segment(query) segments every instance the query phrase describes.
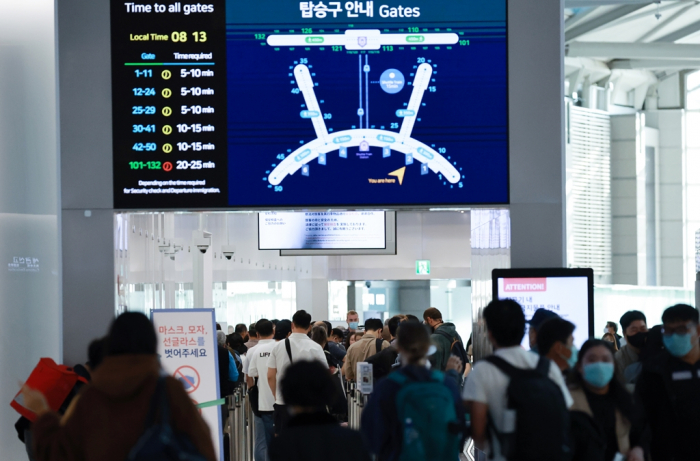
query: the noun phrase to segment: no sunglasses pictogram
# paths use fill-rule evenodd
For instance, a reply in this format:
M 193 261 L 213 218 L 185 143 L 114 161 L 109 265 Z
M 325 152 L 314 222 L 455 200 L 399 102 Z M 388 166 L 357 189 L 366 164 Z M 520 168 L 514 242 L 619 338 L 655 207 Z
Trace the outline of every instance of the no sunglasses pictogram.
M 200 385 L 201 381 L 200 376 L 196 369 L 190 366 L 182 366 L 176 370 L 173 376 L 177 379 L 181 381 L 187 393 L 192 393 L 196 391 Z

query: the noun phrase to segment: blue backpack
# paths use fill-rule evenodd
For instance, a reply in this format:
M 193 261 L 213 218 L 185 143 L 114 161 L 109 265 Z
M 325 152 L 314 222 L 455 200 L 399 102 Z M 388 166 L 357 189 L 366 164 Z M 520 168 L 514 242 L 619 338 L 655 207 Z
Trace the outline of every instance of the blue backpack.
M 430 381 L 413 381 L 399 370 L 387 377 L 402 386 L 396 397 L 396 403 L 398 414 L 402 427 L 403 438 L 399 461 L 428 461 L 433 460 L 458 461 L 462 436 L 461 427 L 456 414 L 454 398 L 448 387 L 444 383 L 444 374 L 438 371 L 432 371 Z
M 170 425 L 170 416 L 164 377 L 160 377 L 157 384 L 146 421 L 145 432 L 129 453 L 126 461 L 207 461 L 205 457 L 200 454 L 188 438 L 182 434 L 175 435 Z

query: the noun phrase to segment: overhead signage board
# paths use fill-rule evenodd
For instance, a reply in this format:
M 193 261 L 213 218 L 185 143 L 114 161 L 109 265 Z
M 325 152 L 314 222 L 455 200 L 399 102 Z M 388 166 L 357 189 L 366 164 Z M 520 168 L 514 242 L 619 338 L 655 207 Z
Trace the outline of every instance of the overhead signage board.
M 216 338 L 216 326 L 214 309 L 151 309 L 151 318 L 157 333 L 158 343 L 158 352 L 163 370 L 180 381 L 188 394 L 195 404 L 210 402 L 220 399 L 218 357 Z M 202 415 L 210 430 L 218 460 L 223 461 L 223 429 L 220 411 L 218 405 L 200 409 Z
M 385 213 L 380 211 L 340 211 L 336 212 L 269 212 L 259 213 L 259 250 L 298 250 L 321 249 L 386 249 L 386 230 Z
M 411 5 L 370 1 L 339 2 L 219 0 L 195 5 L 169 0 L 162 2 L 112 0 L 113 163 L 115 208 L 252 208 L 442 206 L 508 203 L 508 132 L 506 0 L 412 0 Z

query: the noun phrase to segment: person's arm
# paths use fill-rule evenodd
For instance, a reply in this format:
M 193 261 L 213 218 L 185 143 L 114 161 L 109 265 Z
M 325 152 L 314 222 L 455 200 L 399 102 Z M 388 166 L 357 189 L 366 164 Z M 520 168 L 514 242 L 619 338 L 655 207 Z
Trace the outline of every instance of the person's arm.
M 483 402 L 469 402 L 471 409 L 471 419 L 472 437 L 475 443 L 476 448 L 486 452 L 488 439 L 487 435 L 488 409 L 488 405 Z
M 60 414 L 50 410 L 43 394 L 39 391 L 29 388 L 25 385 L 22 391 L 26 408 L 34 412 L 38 416 L 32 427 L 34 447 L 33 448 L 35 459 L 39 461 L 66 461 L 76 459 L 82 459 L 81 442 L 74 437 L 82 435 L 82 431 L 76 417 L 72 417 L 62 423 Z
M 275 368 L 269 367 L 268 369 L 267 380 L 273 396 L 274 398 L 276 395 L 276 388 L 277 382 L 276 384 L 277 376 L 277 369 Z
M 344 373 L 347 381 L 354 381 L 355 379 L 355 370 L 356 364 L 348 354 L 346 358 L 343 368 Z
M 488 374 L 491 366 L 488 362 L 475 366 L 462 391 L 462 399 L 465 408 L 469 409 L 471 417 L 471 426 L 472 436 L 477 447 L 485 452 L 488 444 L 488 405 L 489 397 L 488 393 L 491 388 L 492 374 Z
M 228 377 L 229 381 L 235 382 L 237 381 L 239 377 L 239 373 L 237 369 L 235 361 L 231 353 L 229 351 L 229 372 Z
M 257 369 L 257 362 L 256 357 L 251 357 L 249 364 L 248 373 L 246 373 L 246 383 L 249 389 L 255 386 L 255 378 L 259 376 L 259 373 Z

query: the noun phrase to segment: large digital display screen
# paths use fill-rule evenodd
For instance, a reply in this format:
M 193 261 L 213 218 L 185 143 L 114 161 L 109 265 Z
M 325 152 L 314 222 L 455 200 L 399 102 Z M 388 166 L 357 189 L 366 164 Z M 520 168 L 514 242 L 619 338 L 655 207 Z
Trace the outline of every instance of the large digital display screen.
M 537 309 L 542 308 L 552 311 L 575 325 L 574 338 L 574 343 L 578 348 L 593 335 L 593 271 L 588 269 L 513 269 L 511 270 L 493 270 L 493 279 L 494 299 L 512 299 L 516 301 L 522 306 L 527 320 L 531 319 Z M 527 330 L 522 342 L 524 348 L 529 349 Z
M 478 204 L 508 203 L 508 168 L 506 0 L 314 1 L 282 0 L 217 0 L 209 3 L 159 2 L 127 2 L 112 0 L 113 141 L 115 208 L 214 208 L 367 207 Z
M 386 239 L 385 213 L 377 211 L 364 211 L 346 212 L 269 212 L 259 213 L 259 250 L 297 250 L 320 249 L 386 249 Z

